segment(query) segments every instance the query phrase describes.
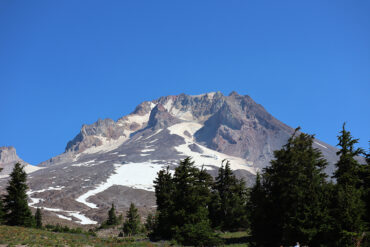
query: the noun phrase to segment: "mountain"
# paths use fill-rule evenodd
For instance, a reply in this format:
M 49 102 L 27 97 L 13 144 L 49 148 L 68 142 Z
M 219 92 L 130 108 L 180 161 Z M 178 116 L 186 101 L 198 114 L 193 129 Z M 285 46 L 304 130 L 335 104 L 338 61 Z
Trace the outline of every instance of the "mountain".
M 8 147 L 0 147 L 0 168 L 4 169 L 0 172 L 0 178 L 4 178 L 9 176 L 13 169 L 15 164 L 17 162 L 23 165 L 26 172 L 29 173 L 33 172 L 37 170 L 41 169 L 41 167 L 33 166 L 29 164 L 21 159 L 20 159 L 16 153 L 16 149 L 14 147 L 10 146 Z
M 168 166 L 172 171 L 180 160 L 190 155 L 197 166 L 206 168 L 211 175 L 215 175 L 223 160 L 228 159 L 231 163 L 231 167 L 238 176 L 244 178 L 248 184 L 253 183 L 256 172 L 269 164 L 273 156 L 273 151 L 282 147 L 295 130 L 276 119 L 250 97 L 233 92 L 227 96 L 217 92 L 193 96 L 182 94 L 175 96 L 167 96 L 139 104 L 133 112 L 115 121 L 111 119 L 100 120 L 90 125 L 83 125 L 79 133 L 66 145 L 65 152 L 42 163 L 38 167 L 44 168 L 29 175 L 30 203 L 33 207 L 42 207 L 51 215 L 60 219 L 81 224 L 95 224 L 103 220 L 111 204 L 115 203 L 119 210 L 125 210 L 132 201 L 143 211 L 152 211 L 155 207 L 153 182 L 159 170 Z M 335 148 L 316 139 L 313 145 L 322 151 L 328 161 L 333 164 L 337 160 Z M 333 169 L 332 165 L 326 170 L 330 174 Z

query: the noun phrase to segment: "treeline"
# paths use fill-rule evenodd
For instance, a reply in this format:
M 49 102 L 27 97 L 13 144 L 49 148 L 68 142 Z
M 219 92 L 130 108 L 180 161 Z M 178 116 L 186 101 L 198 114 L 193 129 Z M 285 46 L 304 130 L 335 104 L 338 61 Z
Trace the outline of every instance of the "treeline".
M 153 220 L 152 239 L 162 239 L 171 240 L 183 245 L 210 246 L 222 244 L 216 232 L 223 231 L 247 230 L 251 232 L 250 246 L 290 246 L 299 241 L 303 246 L 370 246 L 368 233 L 370 225 L 369 213 L 370 209 L 370 167 L 369 154 L 354 146 L 359 141 L 353 138 L 344 126 L 338 137 L 339 157 L 334 175 L 331 180 L 324 172 L 328 163 L 318 149 L 313 148 L 314 136 L 302 133 L 297 129 L 282 148 L 274 152 L 274 158 L 270 166 L 263 169 L 256 177 L 256 182 L 252 189 L 247 189 L 243 180 L 237 179 L 233 174 L 228 163 L 220 168 L 215 181 L 203 168 L 198 169 L 189 157 L 182 161 L 172 174 L 168 169 L 160 170 L 154 183 L 157 206 L 157 211 Z M 361 155 L 366 157 L 366 164 L 360 164 L 356 159 Z

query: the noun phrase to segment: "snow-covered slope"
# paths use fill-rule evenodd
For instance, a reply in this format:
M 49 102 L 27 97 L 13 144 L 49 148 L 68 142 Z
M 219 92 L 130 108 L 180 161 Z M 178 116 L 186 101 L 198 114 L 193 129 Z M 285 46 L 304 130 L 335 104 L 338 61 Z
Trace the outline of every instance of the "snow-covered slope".
M 256 172 L 267 165 L 273 156 L 273 151 L 281 147 L 294 130 L 273 117 L 260 105 L 256 103 L 247 95 L 240 95 L 234 92 L 227 97 L 218 92 L 192 96 L 183 94 L 163 97 L 156 100 L 144 102 L 137 106 L 134 112 L 115 121 L 110 119 L 99 120 L 91 125 L 84 125 L 78 135 L 66 145 L 65 152 L 42 163 L 37 167 L 42 169 L 31 173 L 29 177 L 31 207 L 40 207 L 62 220 L 72 221 L 81 224 L 94 224 L 103 220 L 112 202 L 121 210 L 127 208 L 132 201 L 142 210 L 147 211 L 155 208 L 153 181 L 161 168 L 169 167 L 172 172 L 181 160 L 190 155 L 197 166 L 206 168 L 210 174 L 215 175 L 223 160 L 229 160 L 232 168 L 238 176 L 243 177 L 248 184 L 253 183 Z M 334 148 L 316 139 L 315 147 L 321 149 L 329 162 L 335 161 L 336 157 Z M 3 186 L 7 180 L 3 179 Z

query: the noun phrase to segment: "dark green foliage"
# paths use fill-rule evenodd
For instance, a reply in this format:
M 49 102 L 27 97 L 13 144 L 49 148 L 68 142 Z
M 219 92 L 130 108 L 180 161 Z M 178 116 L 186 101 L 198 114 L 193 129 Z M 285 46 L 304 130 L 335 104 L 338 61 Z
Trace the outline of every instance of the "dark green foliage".
M 160 171 L 155 182 L 155 189 L 157 201 L 157 206 L 158 214 L 156 227 L 154 233 L 157 237 L 176 240 L 180 244 L 188 245 L 207 246 L 219 244 L 219 238 L 213 232 L 209 218 L 208 204 L 210 204 L 211 196 L 212 177 L 203 169 L 200 170 L 194 166 L 194 162 L 191 162 L 190 158 L 181 161 L 175 172 L 173 178 L 168 169 Z
M 135 235 L 139 233 L 141 228 L 140 217 L 138 213 L 138 210 L 132 202 L 130 205 L 129 211 L 128 209 L 126 216 L 126 219 L 123 225 L 123 230 L 125 234 L 131 236 L 131 235 Z
M 366 164 L 361 165 L 360 168 L 360 172 L 359 174 L 361 182 L 360 187 L 363 191 L 362 201 L 363 200 L 364 201 L 366 209 L 365 211 L 364 220 L 366 222 L 366 226 L 369 232 L 370 226 L 370 147 L 368 151 L 365 155 Z
M 4 220 L 4 211 L 2 199 L 0 196 L 0 224 L 3 224 Z M 0 168 L 0 172 L 4 169 Z
M 92 231 L 89 230 L 88 232 L 83 231 L 83 229 L 79 227 L 75 228 L 70 228 L 67 226 L 63 226 L 58 223 L 57 225 L 51 225 L 49 224 L 45 225 L 45 229 L 49 231 L 55 232 L 68 233 L 80 234 L 82 233 L 87 235 L 96 236 L 96 233 Z
M 154 230 L 154 235 L 160 238 L 166 239 L 170 239 L 172 235 L 171 228 L 172 222 L 171 215 L 173 208 L 173 200 L 172 195 L 174 191 L 174 186 L 171 173 L 169 171 L 169 167 L 165 170 L 161 170 L 158 174 L 157 178 L 154 182 L 155 186 L 155 191 L 157 207 L 157 222 L 156 226 Z
M 257 173 L 256 182 L 251 191 L 250 196 L 250 200 L 247 207 L 249 212 L 251 233 L 253 242 L 258 243 L 259 246 L 268 246 L 268 241 L 270 237 L 266 238 L 266 232 L 273 232 L 270 229 L 271 225 L 269 221 L 268 214 L 266 211 L 269 204 L 267 200 L 267 194 L 261 180 L 261 177 L 259 173 Z
M 38 228 L 42 228 L 42 214 L 40 208 L 37 208 L 35 215 L 36 227 Z
M 145 226 L 145 230 L 148 232 L 153 232 L 155 228 L 156 224 L 156 220 L 152 213 L 149 213 L 146 219 Z
M 7 192 L 4 198 L 4 205 L 5 217 L 6 224 L 11 225 L 24 226 L 29 227 L 33 225 L 34 221 L 32 214 L 28 206 L 26 190 L 28 189 L 26 182 L 27 175 L 20 164 L 16 163 L 12 172 L 10 175 L 10 179 L 8 187 L 6 188 Z
M 209 205 L 211 198 L 211 193 L 212 177 L 203 169 L 200 170 L 194 166 L 194 161 L 193 163 L 189 157 L 180 162 L 179 166 L 176 168 L 173 180 L 175 190 L 173 192 L 173 201 L 174 205 L 171 217 L 173 220 L 172 225 L 173 237 L 180 243 L 186 245 L 212 245 L 217 238 L 213 232 L 210 221 L 208 217 L 209 213 L 207 207 Z
M 361 167 L 355 158 L 357 156 L 363 153 L 363 150 L 359 148 L 355 148 L 354 145 L 358 143 L 358 139 L 354 139 L 351 135 L 350 132 L 345 129 L 345 124 L 343 124 L 342 130 L 338 137 L 340 150 L 337 153 L 340 157 L 338 162 L 336 164 L 337 169 L 334 175 L 337 181 L 336 189 L 335 192 L 336 206 L 333 210 L 333 215 L 336 215 L 335 231 L 338 245 L 343 246 L 353 246 L 364 232 L 366 225 L 364 221 L 365 216 L 365 204 L 363 201 L 364 190 L 362 185 L 364 181 L 361 181 Z
M 0 225 L 4 223 L 4 214 L 3 203 L 1 197 L 0 198 Z
M 114 204 L 112 203 L 111 209 L 109 210 L 108 214 L 108 218 L 106 224 L 110 226 L 113 226 L 118 224 L 118 220 L 117 218 Z
M 123 214 L 121 214 L 123 213 L 119 214 L 117 221 L 118 221 L 118 224 L 122 224 L 123 222 Z
M 326 234 L 330 221 L 328 207 L 326 175 L 322 171 L 328 163 L 322 157 L 320 151 L 311 147 L 315 136 L 302 133 L 296 136 L 298 128 L 285 146 L 280 150 L 274 152 L 275 160 L 271 160 L 271 166 L 264 169 L 261 182 L 259 176 L 257 182 L 252 191 L 251 198 L 251 202 L 257 204 L 252 206 L 251 220 L 252 222 L 252 232 L 257 246 L 289 245 L 293 244 L 298 238 L 303 245 L 316 246 L 325 242 L 323 238 Z
M 236 178 L 230 168 L 229 160 L 227 161 L 225 167 L 222 165 L 218 172 L 218 175 L 212 187 L 212 201 L 210 207 L 210 217 L 213 227 L 226 231 L 231 231 L 239 229 L 245 229 L 248 227 L 248 223 L 246 211 L 247 195 L 244 181 Z

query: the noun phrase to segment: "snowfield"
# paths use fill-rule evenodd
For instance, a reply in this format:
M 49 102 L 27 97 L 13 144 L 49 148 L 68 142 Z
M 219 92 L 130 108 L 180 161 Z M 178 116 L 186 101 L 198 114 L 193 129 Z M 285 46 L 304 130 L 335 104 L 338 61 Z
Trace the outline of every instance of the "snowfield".
M 44 210 L 52 212 L 60 212 L 65 213 L 70 216 L 72 216 L 78 219 L 78 221 L 77 222 L 83 225 L 88 224 L 97 224 L 97 222 L 90 219 L 84 215 L 77 211 L 69 211 L 61 209 L 55 208 L 41 207 L 43 211 Z M 63 186 L 60 186 L 56 187 L 48 187 L 50 188 L 34 191 L 28 191 L 27 194 L 29 197 L 31 201 L 31 203 L 29 203 L 30 208 L 31 207 L 37 208 L 37 206 L 33 206 L 43 201 L 43 199 L 39 198 L 35 198 L 31 196 L 31 195 L 35 193 L 39 193 L 50 190 L 61 190 L 65 187 Z M 73 219 L 62 215 L 56 214 L 58 217 L 64 219 L 68 220 L 73 221 Z
M 226 159 L 226 160 L 230 161 L 230 169 L 235 170 L 241 169 L 253 173 L 251 174 L 256 174 L 257 171 L 252 167 L 253 163 L 240 158 L 221 153 L 203 146 L 199 144 L 194 142 L 193 137 L 189 137 L 183 133 L 186 131 L 188 132 L 193 136 L 196 131 L 197 131 L 204 126 L 198 123 L 190 122 L 176 124 L 168 128 L 170 134 L 174 134 L 183 137 L 186 143 L 175 147 L 176 150 L 186 156 L 190 156 L 195 163 L 195 165 L 199 167 L 203 166 L 213 167 L 211 166 L 221 167 L 222 161 Z M 203 153 L 193 152 L 188 146 L 192 144 L 196 144 L 202 149 Z
M 96 204 L 87 201 L 88 198 L 97 194 L 104 191 L 114 185 L 126 186 L 137 189 L 141 189 L 149 191 L 154 191 L 153 181 L 156 177 L 158 172 L 164 167 L 158 164 L 154 164 L 149 162 L 145 162 L 143 163 L 115 164 L 115 172 L 108 178 L 106 182 L 99 184 L 95 189 L 91 190 L 80 196 L 75 200 L 86 205 L 91 208 L 98 208 Z

